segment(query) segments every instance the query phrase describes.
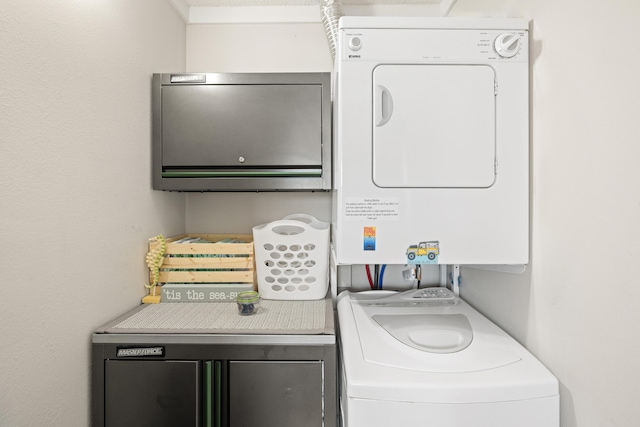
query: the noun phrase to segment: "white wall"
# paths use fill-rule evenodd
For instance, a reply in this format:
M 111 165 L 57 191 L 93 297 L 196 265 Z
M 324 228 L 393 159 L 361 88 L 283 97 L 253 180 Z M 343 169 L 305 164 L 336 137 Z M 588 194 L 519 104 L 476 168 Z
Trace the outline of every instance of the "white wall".
M 634 1 L 599 2 L 538 0 L 458 0 L 450 16 L 521 17 L 531 20 L 531 52 L 532 256 L 526 273 L 518 275 L 463 269 L 462 295 L 537 355 L 561 381 L 562 427 L 635 426 L 640 418 L 636 381 L 640 376 L 638 332 L 640 293 L 634 267 L 640 255 L 640 181 L 638 127 L 640 112 L 640 58 L 634 53 L 639 41 L 640 4 Z M 319 24 L 273 26 L 228 25 L 190 25 L 187 30 L 187 71 L 267 71 L 330 70 L 330 57 Z M 191 231 L 222 231 L 249 232 L 251 225 L 280 217 L 283 212 L 308 210 L 327 220 L 331 212 L 323 195 L 304 195 L 300 206 L 293 194 L 257 194 L 191 194 L 187 196 L 187 228 Z M 298 49 L 302 33 L 309 49 Z M 269 42 L 277 36 L 278 44 Z
M 0 239 L 0 427 L 44 426 L 85 427 L 89 424 L 90 339 L 92 330 L 140 303 L 147 280 L 144 259 L 147 239 L 159 233 L 176 234 L 184 231 L 184 195 L 151 191 L 150 178 L 150 73 L 185 69 L 185 26 L 167 2 L 154 0 L 110 0 L 70 1 L 4 0 L 0 4 Z

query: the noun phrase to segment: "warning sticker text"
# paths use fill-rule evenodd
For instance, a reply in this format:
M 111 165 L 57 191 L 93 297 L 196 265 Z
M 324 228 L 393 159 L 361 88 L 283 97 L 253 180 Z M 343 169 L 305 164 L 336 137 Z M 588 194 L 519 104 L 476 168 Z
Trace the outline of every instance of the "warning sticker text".
M 399 201 L 395 198 L 350 198 L 345 201 L 345 215 L 346 219 L 361 220 L 365 219 L 370 221 L 385 220 L 399 220 Z

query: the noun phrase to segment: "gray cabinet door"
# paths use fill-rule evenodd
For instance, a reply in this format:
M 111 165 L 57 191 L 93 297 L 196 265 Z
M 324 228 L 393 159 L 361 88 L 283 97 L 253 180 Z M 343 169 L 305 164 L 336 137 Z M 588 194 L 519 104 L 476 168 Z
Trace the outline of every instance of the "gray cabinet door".
M 276 362 L 266 361 L 234 361 L 229 363 L 230 427 L 253 427 L 257 426 L 272 427 L 310 427 L 323 425 L 323 361 L 294 362 L 280 361 Z
M 162 156 L 163 166 L 188 167 L 228 167 L 244 169 L 257 166 L 268 167 L 289 167 L 320 166 L 322 162 L 322 86 L 315 84 L 223 84 L 217 85 L 169 86 L 163 87 L 162 100 L 162 127 L 163 139 Z
M 105 360 L 105 427 L 152 427 L 201 426 L 201 408 L 200 361 L 155 361 Z

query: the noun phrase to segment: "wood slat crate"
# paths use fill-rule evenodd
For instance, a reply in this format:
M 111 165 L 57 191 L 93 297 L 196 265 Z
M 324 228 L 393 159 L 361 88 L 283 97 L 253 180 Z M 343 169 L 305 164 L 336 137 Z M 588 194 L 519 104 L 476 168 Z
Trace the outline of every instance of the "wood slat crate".
M 255 285 L 255 267 L 253 241 L 253 235 L 221 234 L 187 234 L 179 236 L 167 238 L 165 255 L 159 273 L 159 283 L 191 283 L 195 284 L 204 283 L 251 283 Z M 214 242 L 218 242 L 226 239 L 236 239 L 245 243 L 174 243 L 186 237 L 197 237 Z M 148 243 L 150 252 L 160 244 L 156 238 L 151 238 Z M 152 281 L 152 275 L 150 271 L 150 278 Z

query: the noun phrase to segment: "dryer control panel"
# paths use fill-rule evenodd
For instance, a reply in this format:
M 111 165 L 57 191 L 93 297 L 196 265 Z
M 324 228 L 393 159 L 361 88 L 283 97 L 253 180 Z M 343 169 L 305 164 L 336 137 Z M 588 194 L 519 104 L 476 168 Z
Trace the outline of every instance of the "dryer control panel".
M 398 60 L 402 61 L 459 62 L 496 61 L 504 60 L 515 61 L 527 61 L 527 31 L 483 30 L 470 30 L 464 31 L 448 29 L 442 29 L 430 31 L 424 31 L 416 29 L 404 29 L 392 31 L 386 31 L 384 35 L 374 29 L 358 29 L 344 32 L 344 44 L 347 48 L 342 53 L 341 60 L 352 61 L 375 61 L 383 58 L 387 61 Z

